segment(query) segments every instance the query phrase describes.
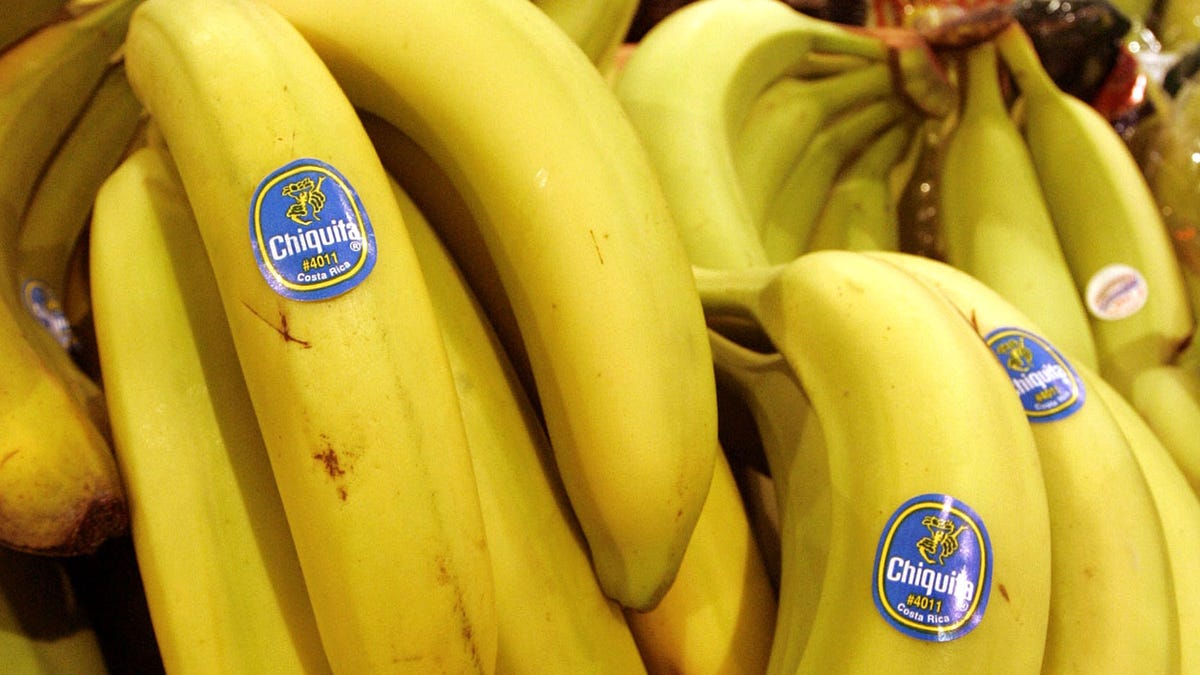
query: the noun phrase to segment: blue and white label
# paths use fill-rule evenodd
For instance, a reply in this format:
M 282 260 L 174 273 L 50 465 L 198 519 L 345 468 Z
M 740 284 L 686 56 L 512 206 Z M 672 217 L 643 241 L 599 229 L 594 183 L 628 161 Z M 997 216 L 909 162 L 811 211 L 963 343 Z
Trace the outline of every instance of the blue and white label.
M 1005 327 L 994 330 L 985 336 L 985 341 L 1009 376 L 1030 421 L 1047 422 L 1068 417 L 1082 406 L 1086 397 L 1082 382 L 1068 360 L 1049 342 L 1037 335 L 1021 328 Z
M 887 522 L 880 537 L 874 565 L 873 597 L 878 611 L 889 624 L 906 635 L 928 641 L 945 642 L 961 637 L 976 627 L 983 618 L 989 597 L 992 568 L 992 552 L 990 540 L 982 520 L 970 507 L 951 496 L 942 494 L 924 494 L 912 498 L 900 505 Z
M 254 192 L 250 209 L 250 236 L 255 257 L 263 277 L 276 292 L 291 299 L 305 301 L 328 299 L 349 291 L 363 281 L 373 268 L 376 255 L 373 229 L 361 200 L 349 182 L 331 165 L 316 159 L 306 158 L 292 161 L 265 177 Z
M 22 284 L 22 296 L 25 307 L 44 329 L 48 331 L 62 348 L 69 351 L 76 348 L 77 341 L 70 323 L 56 294 L 46 283 L 36 279 L 29 279 Z

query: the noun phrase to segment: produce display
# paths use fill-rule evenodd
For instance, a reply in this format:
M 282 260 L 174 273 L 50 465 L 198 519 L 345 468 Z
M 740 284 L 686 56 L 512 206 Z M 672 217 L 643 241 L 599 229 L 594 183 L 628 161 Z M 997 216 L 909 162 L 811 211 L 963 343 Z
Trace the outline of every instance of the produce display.
M 0 443 L 0 660 L 6 673 L 772 673 L 1200 673 L 1200 242 L 1200 9 L 1185 2 L 994 0 L 342 0 L 27 0 L 0 17 Z

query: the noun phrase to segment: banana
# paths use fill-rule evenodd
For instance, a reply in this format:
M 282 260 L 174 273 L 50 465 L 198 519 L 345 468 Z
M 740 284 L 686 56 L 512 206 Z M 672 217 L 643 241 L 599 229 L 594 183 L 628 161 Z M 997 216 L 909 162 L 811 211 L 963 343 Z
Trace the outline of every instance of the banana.
M 164 148 L 144 145 L 119 164 L 98 189 L 90 223 L 90 274 L 98 347 L 113 429 L 114 447 L 131 501 L 131 534 L 160 653 L 167 671 L 200 673 L 222 670 L 316 673 L 329 671 L 271 467 L 226 324 L 215 319 L 223 314 L 211 266 L 193 256 L 203 247 L 190 206 Z
M 1044 199 L 1030 152 L 1005 102 L 995 44 L 985 41 L 967 50 L 961 58 L 962 109 L 945 142 L 938 176 L 939 218 L 947 262 L 986 283 L 1045 329 L 1045 336 L 1079 363 L 1095 368 L 1098 359 L 1086 309 L 1059 240 L 1050 208 Z
M 827 461 L 820 424 L 793 371 L 779 352 L 755 352 L 712 329 L 710 337 L 718 379 L 736 391 L 750 408 L 761 435 L 773 482 L 779 519 L 780 570 L 777 617 L 772 642 L 770 664 L 772 672 L 794 672 L 801 658 L 820 598 L 828 552 L 831 494 Z
M 901 254 L 867 253 L 897 266 L 946 296 L 994 353 L 1026 408 L 1041 461 L 1050 513 L 1050 611 L 1042 673 L 1068 672 L 1087 662 L 1092 672 L 1176 672 L 1180 634 L 1170 574 L 1169 550 L 1152 491 L 1118 421 L 1095 389 L 1100 376 L 1046 339 L 1039 325 L 993 289 L 957 268 L 930 259 Z
M 593 572 L 580 530 L 554 466 L 550 443 L 521 384 L 478 299 L 431 224 L 400 183 L 392 185 L 427 282 L 442 331 L 459 396 L 479 492 L 496 589 L 498 632 L 497 673 L 637 673 L 646 671 L 638 647 L 619 606 L 604 596 Z
M 1022 131 L 1066 259 L 1088 311 L 1101 375 L 1128 397 L 1131 377 L 1144 368 L 1171 362 L 1196 326 L 1179 265 L 1153 195 L 1134 157 L 1112 125 L 1092 107 L 1058 88 L 1043 67 L 1032 44 L 1019 23 L 1014 22 L 994 38 L 999 55 L 1012 74 L 1023 101 Z
M 318 55 L 286 19 L 258 0 L 145 0 L 131 18 L 124 51 L 127 76 L 174 159 L 203 241 L 213 271 L 251 402 L 259 424 L 328 661 L 334 672 L 428 671 L 487 672 L 495 668 L 497 631 L 490 561 L 461 411 L 436 315 L 387 176 L 350 102 Z
M 650 673 L 681 673 L 708 674 L 763 673 L 768 662 L 778 606 L 765 561 L 755 535 L 732 468 L 723 451 L 718 454 L 708 498 L 698 520 L 674 583 L 655 608 L 646 612 L 626 610 L 628 622 Z
M 7 8 L 4 22 L 0 24 L 0 52 L 4 51 L 32 33 L 61 17 L 70 5 L 70 0 L 25 0 Z
M 377 4 L 363 0 L 341 3 L 334 16 L 316 0 L 268 0 L 308 37 L 357 107 L 382 117 L 413 139 L 443 168 L 467 203 L 518 322 L 560 474 L 587 542 L 604 593 L 627 608 L 652 609 L 670 586 L 707 495 L 717 448 L 715 388 L 702 311 L 685 251 L 647 157 L 607 82 L 557 26 L 531 3 L 506 0 L 395 1 L 390 7 L 406 18 L 401 22 L 379 22 Z
M 639 0 L 533 0 L 534 4 L 566 32 L 573 42 L 578 45 L 601 72 L 607 72 L 614 68 L 618 50 L 624 43 L 632 24 L 639 5 Z
M 47 25 L 0 55 L 0 145 L 6 160 L 0 164 L 0 233 L 7 245 L 0 247 L 0 360 L 7 370 L 0 391 L 0 427 L 5 471 L 0 474 L 0 543 L 21 550 L 62 556 L 94 552 L 107 538 L 128 532 L 128 513 L 122 487 L 107 436 L 107 417 L 100 388 L 72 362 L 69 356 L 25 308 L 17 281 L 16 231 L 41 171 L 54 154 L 62 137 L 108 68 L 110 56 L 119 45 L 135 0 L 115 0 L 98 3 L 71 19 Z
M 897 97 L 888 97 L 845 112 L 822 127 L 797 158 L 768 209 L 760 226 L 760 235 L 770 263 L 784 263 L 803 252 L 839 173 L 883 132 L 894 125 L 906 123 L 906 117 L 912 112 L 905 102 Z
M 80 115 L 45 168 L 22 219 L 16 241 L 17 281 L 27 308 L 64 348 L 72 351 L 79 348 L 63 306 L 69 262 L 87 222 L 89 212 L 100 184 L 116 166 L 133 140 L 141 122 L 141 105 L 133 94 L 121 64 L 117 63 L 109 68 Z
M 63 673 L 82 675 L 106 675 L 110 672 L 96 632 L 83 608 L 76 603 L 72 587 L 61 560 L 42 556 L 36 556 L 0 547 L 0 656 L 6 673 L 13 675 L 57 675 Z
M 704 0 L 683 6 L 647 32 L 624 66 L 613 87 L 648 153 L 658 175 L 693 264 L 717 268 L 754 266 L 766 263 L 750 201 L 743 196 L 731 150 L 732 138 L 737 134 L 759 94 L 780 78 L 835 72 L 873 62 L 887 62 L 886 44 L 874 37 L 804 15 L 775 0 Z M 870 77 L 882 76 L 877 68 Z
M 788 172 L 818 131 L 846 110 L 893 95 L 894 87 L 890 67 L 885 61 L 867 65 L 820 77 L 783 77 L 771 83 L 754 99 L 730 142 L 735 172 L 747 204 L 749 220 L 758 226 Z
M 757 321 L 796 374 L 820 425 L 827 457 L 831 495 L 827 560 L 819 600 L 800 662 L 786 672 L 925 672 L 933 662 L 940 668 L 1022 673 L 1034 672 L 1042 662 L 1050 596 L 1049 518 L 1045 489 L 1032 431 L 1009 383 L 983 344 L 947 301 L 895 267 L 857 252 L 827 250 L 805 253 L 786 265 L 756 270 L 697 271 L 696 278 L 707 312 L 738 312 Z
M 47 24 L 2 54 L 0 61 L 0 147 L 4 148 L 5 160 L 0 166 L 0 213 L 3 217 L 0 228 L 3 241 L 11 241 L 38 176 L 71 122 L 86 104 L 89 94 L 100 80 L 121 44 L 130 12 L 142 0 L 106 0 L 91 3 L 70 19 Z
M 1168 451 L 1154 431 L 1124 397 L 1105 381 L 1098 379 L 1092 391 L 1103 400 L 1120 425 L 1151 489 L 1168 548 L 1179 629 L 1179 673 L 1192 673 L 1200 670 L 1200 586 L 1194 582 L 1200 574 L 1200 501 Z
M 1123 398 L 1135 407 L 1166 447 L 1195 492 L 1200 496 L 1200 368 L 1174 364 L 1145 367 L 1134 375 Z
M 897 191 L 892 182 L 893 176 L 913 146 L 914 133 L 918 126 L 916 121 L 905 120 L 884 130 L 845 165 L 829 188 L 809 237 L 806 250 L 831 248 L 855 250 L 898 250 L 900 237 L 897 204 Z

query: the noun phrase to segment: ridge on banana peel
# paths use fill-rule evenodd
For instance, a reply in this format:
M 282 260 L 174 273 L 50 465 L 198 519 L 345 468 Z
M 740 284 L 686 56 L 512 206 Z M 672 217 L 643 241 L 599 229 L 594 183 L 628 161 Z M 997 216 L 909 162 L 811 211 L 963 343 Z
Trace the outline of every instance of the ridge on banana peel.
M 715 389 L 702 312 L 685 251 L 653 171 L 609 84 L 555 23 L 531 3 L 505 0 L 396 1 L 391 6 L 405 21 L 379 22 L 375 3 L 359 0 L 340 3 L 336 13 L 317 0 L 268 0 L 312 43 L 355 106 L 387 120 L 418 143 L 447 173 L 469 206 L 518 324 L 536 383 L 536 392 L 561 475 L 589 546 L 596 573 L 607 595 L 630 609 L 652 609 L 671 585 L 708 492 L 717 448 Z
M 793 369 L 820 423 L 831 485 L 828 556 L 820 596 L 798 663 L 773 663 L 768 672 L 867 672 L 884 667 L 901 672 L 924 672 L 932 660 L 951 669 L 987 666 L 1003 672 L 1036 672 L 1043 658 L 1050 590 L 1049 519 L 1045 488 L 1032 431 L 1012 388 L 982 343 L 949 302 L 894 266 L 856 252 L 827 250 L 803 254 L 785 265 L 745 270 L 694 270 L 707 313 L 739 313 L 754 320 Z M 955 586 L 967 603 L 937 606 L 919 598 L 935 594 L 904 586 L 904 569 L 939 565 L 940 556 L 922 560 L 918 540 L 943 524 L 951 531 L 976 533 L 956 540 L 963 555 Z
M 1171 573 L 1170 551 L 1154 494 L 1118 420 L 1095 390 L 1101 378 L 1066 349 L 1059 350 L 1030 317 L 978 279 L 950 265 L 922 257 L 895 253 L 867 252 L 869 256 L 896 266 L 949 299 L 1001 365 L 1025 406 L 1036 441 L 1050 509 L 1050 612 L 1043 672 L 1061 672 L 1085 661 L 1112 673 L 1177 671 L 1181 637 Z
M 108 175 L 95 197 L 89 229 L 90 274 L 97 344 L 114 435 L 114 447 L 131 503 L 131 536 L 158 652 L 168 672 L 232 671 L 290 673 L 329 672 L 291 535 L 258 424 L 243 379 L 209 262 L 193 258 L 202 245 L 192 211 L 166 149 L 158 142 L 137 148 Z
M 1022 131 L 1080 296 L 1085 300 L 1097 349 L 1100 375 L 1129 398 L 1131 378 L 1141 369 L 1171 362 L 1195 330 L 1195 321 L 1180 268 L 1159 208 L 1140 168 L 1121 136 L 1097 110 L 1060 90 L 1043 67 L 1030 39 L 1017 21 L 993 38 L 999 55 L 1010 71 L 1022 98 Z
M 131 19 L 124 50 L 127 75 L 174 160 L 194 214 L 217 284 L 249 396 L 258 420 L 328 662 L 333 671 L 374 672 L 398 667 L 455 672 L 491 672 L 496 660 L 497 627 L 490 560 L 458 396 L 432 302 L 387 175 L 350 101 L 319 55 L 287 19 L 259 0 L 144 0 Z M 333 242 L 318 253 L 300 250 L 294 218 L 317 225 Z
M 497 672 L 536 673 L 616 672 L 633 674 L 646 671 L 637 645 L 618 604 L 604 596 L 595 577 L 579 527 L 554 468 L 550 444 L 527 395 L 479 301 L 431 223 L 442 212 L 426 217 L 398 180 L 392 185 L 428 284 L 459 393 L 484 520 L 496 590 L 498 632 Z

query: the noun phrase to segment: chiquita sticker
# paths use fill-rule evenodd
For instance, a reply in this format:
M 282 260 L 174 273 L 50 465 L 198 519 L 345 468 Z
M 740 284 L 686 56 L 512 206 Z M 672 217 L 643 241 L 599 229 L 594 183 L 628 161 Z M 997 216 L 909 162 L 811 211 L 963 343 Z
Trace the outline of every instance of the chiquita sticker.
M 876 607 L 886 621 L 902 633 L 923 640 L 942 642 L 959 638 L 974 629 L 983 618 L 989 596 L 992 567 L 992 552 L 989 537 L 982 520 L 970 507 L 951 496 L 940 494 L 924 494 L 912 498 L 900 505 L 888 521 L 881 534 L 875 560 L 873 594 Z
M 373 268 L 375 261 L 375 246 L 373 229 L 361 200 L 347 180 L 331 165 L 316 159 L 306 158 L 292 161 L 265 177 L 253 195 L 250 211 L 250 232 L 253 249 L 261 274 L 275 291 L 288 298 L 305 301 L 328 299 L 348 291 L 363 281 Z
M 51 288 L 44 282 L 35 279 L 25 281 L 22 286 L 22 296 L 26 308 L 31 314 L 54 338 L 64 349 L 72 350 L 76 347 L 77 341 L 69 321 L 65 316 L 61 303 Z
M 1084 404 L 1085 392 L 1082 382 L 1068 360 L 1048 341 L 1024 329 L 1013 327 L 1003 327 L 990 332 L 984 339 L 1009 376 L 1030 421 L 1037 422 L 1048 422 L 1068 417 Z

